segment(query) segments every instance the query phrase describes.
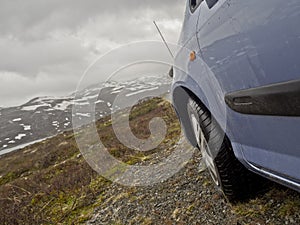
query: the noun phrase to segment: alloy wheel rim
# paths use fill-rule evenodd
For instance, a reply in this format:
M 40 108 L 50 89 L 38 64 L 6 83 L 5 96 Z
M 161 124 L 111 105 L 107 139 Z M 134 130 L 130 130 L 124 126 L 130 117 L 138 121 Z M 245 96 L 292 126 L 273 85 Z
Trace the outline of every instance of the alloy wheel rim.
M 200 149 L 202 156 L 203 159 L 207 168 L 208 168 L 210 174 L 214 182 L 218 187 L 219 185 L 219 184 L 216 166 L 215 166 L 213 157 L 209 154 L 210 150 L 209 151 L 209 146 L 206 139 L 205 138 L 204 134 L 196 117 L 193 113 L 191 116 L 191 119 L 192 125 L 197 141 L 197 143 Z

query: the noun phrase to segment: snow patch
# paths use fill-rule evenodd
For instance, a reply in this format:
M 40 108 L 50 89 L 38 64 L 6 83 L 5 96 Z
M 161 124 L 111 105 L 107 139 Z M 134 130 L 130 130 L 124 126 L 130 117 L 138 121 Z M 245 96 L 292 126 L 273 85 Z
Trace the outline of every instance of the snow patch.
M 126 97 L 132 96 L 138 94 L 148 91 L 151 91 L 156 90 L 160 87 L 153 87 L 155 88 L 150 88 L 141 90 L 127 94 L 126 93 Z
M 117 87 L 116 87 L 111 90 L 116 91 L 123 89 L 125 86 L 119 86 Z
M 60 123 L 57 121 L 53 121 L 52 124 L 54 127 L 58 128 Z
M 18 134 L 15 138 L 15 140 L 20 140 L 24 137 L 26 137 L 26 134 Z
M 77 116 L 90 117 L 90 113 L 76 113 Z
M 96 104 L 101 103 L 105 103 L 104 102 L 103 100 L 99 100 L 94 103 Z
M 61 97 L 57 96 L 58 97 L 50 96 L 43 96 L 45 97 L 40 97 L 36 98 L 33 102 L 32 100 L 32 103 L 39 103 L 44 102 L 53 103 L 55 99 L 56 100 L 67 100 L 71 98 L 70 96 Z
M 37 109 L 41 107 L 51 107 L 51 105 L 49 104 L 44 104 L 46 103 L 37 105 L 26 106 L 22 107 L 21 110 L 26 111 L 35 111 Z
M 98 94 L 96 95 L 90 96 L 86 96 L 81 99 L 86 100 L 98 98 Z
M 80 103 L 76 102 L 75 105 L 78 106 L 83 106 L 91 104 L 88 102 L 84 102 Z
M 54 111 L 54 109 L 52 108 L 48 108 L 50 109 L 47 109 L 43 110 L 48 112 L 49 111 Z M 51 114 L 50 112 L 49 114 Z
M 58 110 L 63 110 L 61 111 L 67 110 L 68 107 L 73 104 L 73 102 L 65 101 L 61 102 L 63 103 L 58 104 L 54 107 L 52 108 Z
M 111 92 L 111 94 L 117 94 L 121 92 L 122 92 L 122 90 L 119 90 Z
M 31 130 L 31 125 L 25 125 L 23 126 L 24 130 L 24 131 L 28 131 Z
M 23 120 L 21 118 L 17 118 L 12 120 L 13 122 L 17 122 Z

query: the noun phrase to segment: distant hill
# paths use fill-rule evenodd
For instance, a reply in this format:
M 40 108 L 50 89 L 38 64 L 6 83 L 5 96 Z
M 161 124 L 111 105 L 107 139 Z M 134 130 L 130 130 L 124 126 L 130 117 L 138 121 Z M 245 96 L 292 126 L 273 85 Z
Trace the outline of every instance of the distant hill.
M 139 79 L 122 82 L 123 83 L 111 82 L 94 85 L 78 92 L 78 93 L 63 97 L 37 97 L 22 105 L 17 107 L 5 108 L 0 108 L 0 155 L 15 149 L 21 145 L 55 135 L 64 131 L 72 129 L 72 116 L 75 116 L 84 122 L 85 120 L 89 121 L 92 116 L 88 106 L 94 104 L 96 105 L 95 110 L 95 116 L 96 120 L 102 118 L 111 113 L 112 107 L 112 103 L 115 97 L 122 91 L 132 95 L 144 92 L 155 93 L 158 89 L 169 90 L 171 80 L 167 77 L 142 77 Z M 72 114 L 72 110 L 74 103 L 77 106 L 88 109 L 83 113 L 77 113 L 77 115 Z M 101 94 L 98 93 L 101 88 Z

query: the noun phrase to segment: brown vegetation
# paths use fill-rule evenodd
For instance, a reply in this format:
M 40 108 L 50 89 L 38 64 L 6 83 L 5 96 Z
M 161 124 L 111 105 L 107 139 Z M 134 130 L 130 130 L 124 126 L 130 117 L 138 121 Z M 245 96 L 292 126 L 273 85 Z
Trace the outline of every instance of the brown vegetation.
M 5 155 L 0 158 L 0 224 L 75 224 L 82 223 L 88 219 L 96 206 L 101 204 L 101 195 L 111 184 L 111 182 L 103 178 L 93 171 L 81 155 L 77 147 L 73 131 L 68 131 L 57 136 L 36 144 L 27 147 L 21 150 Z M 158 116 L 164 118 L 168 127 L 167 137 L 157 149 L 165 148 L 175 142 L 178 137 L 180 128 L 174 112 L 169 104 L 160 99 L 156 98 L 139 104 L 132 109 L 130 116 L 130 125 L 133 132 L 140 138 L 147 138 L 149 134 L 148 124 L 151 118 Z M 96 124 L 100 138 L 104 144 L 110 151 L 112 155 L 129 164 L 133 164 L 151 158 L 151 154 L 158 149 L 154 150 L 146 155 L 140 152 L 136 152 L 125 147 L 117 140 L 113 132 L 111 124 L 110 117 L 97 121 Z

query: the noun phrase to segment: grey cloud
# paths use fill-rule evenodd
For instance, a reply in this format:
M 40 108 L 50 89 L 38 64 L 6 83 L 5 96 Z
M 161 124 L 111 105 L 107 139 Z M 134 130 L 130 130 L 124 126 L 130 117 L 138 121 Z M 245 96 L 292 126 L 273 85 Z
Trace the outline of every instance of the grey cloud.
M 96 53 L 102 53 L 106 46 L 101 46 L 100 41 L 118 44 L 124 44 L 131 41 L 147 39 L 152 39 L 158 36 L 152 22 L 153 19 L 158 18 L 171 19 L 178 18 L 183 4 L 178 4 L 179 1 L 170 0 L 166 1 L 151 0 L 141 1 L 134 0 L 128 1 L 106 1 L 92 0 L 88 1 L 70 0 L 54 0 L 50 1 L 42 0 L 10 1 L 1 1 L 0 16 L 0 49 L 0 70 L 4 71 L 15 72 L 29 76 L 35 76 L 42 71 L 44 67 L 58 64 L 62 64 L 68 61 L 73 61 L 76 65 L 78 61 L 86 59 L 89 49 L 94 48 Z M 90 48 L 85 50 L 80 41 L 90 43 L 85 46 Z M 77 42 L 71 38 L 77 36 Z M 52 38 L 58 33 L 58 38 Z M 94 46 L 98 43 L 98 47 Z
M 179 0 L 120 0 L 46 0 L 0 0 L 0 82 L 7 87 L 16 83 L 20 86 L 20 82 L 14 82 L 22 77 L 27 80 L 22 87 L 24 92 L 16 91 L 7 95 L 2 89 L 0 95 L 0 102 L 9 102 L 8 98 L 15 99 L 14 102 L 33 95 L 40 95 L 46 87 L 48 93 L 54 94 L 71 92 L 75 82 L 79 79 L 86 68 L 96 57 L 115 47 L 134 41 L 160 39 L 151 21 L 156 19 L 167 39 L 172 42 L 176 42 L 176 37 L 179 33 L 185 1 Z M 1 77 L 7 77 L 9 73 L 18 74 L 2 82 Z M 67 77 L 73 85 L 60 85 Z M 49 84 L 47 87 L 42 78 L 46 75 Z M 36 82 L 33 89 L 29 82 Z M 167 26 L 171 24 L 177 26 Z
M 26 76 L 36 76 L 40 72 L 41 72 L 48 67 L 52 66 L 56 67 L 60 65 L 72 63 L 76 64 L 81 62 L 88 53 L 87 50 L 82 47 L 80 42 L 71 39 L 67 40 L 52 40 L 54 39 L 47 40 L 47 39 L 25 44 L 17 40 L 5 40 L 0 41 L 0 50 L 1 54 L 0 67 L 2 71 L 10 72 L 14 72 L 22 74 Z
M 181 5 L 185 5 L 183 1 L 175 0 L 164 0 L 166 1 L 151 0 L 137 1 L 139 0 L 118 1 L 114 0 L 110 1 L 98 0 L 91 0 L 87 1 L 81 0 L 50 0 L 25 0 L 27 1 L 18 0 L 12 1 L 2 0 L 0 2 L 1 6 L 0 11 L 0 29 L 2 34 L 9 35 L 21 35 L 29 39 L 34 39 L 46 35 L 51 31 L 59 29 L 69 29 L 73 30 L 81 26 L 90 19 L 105 14 L 118 17 L 120 21 L 132 18 L 133 12 L 140 12 L 141 15 L 146 11 L 153 11 L 160 17 L 167 17 L 173 19 L 181 15 Z M 144 15 L 136 16 L 136 20 L 140 18 Z M 114 27 L 118 28 L 117 22 Z

